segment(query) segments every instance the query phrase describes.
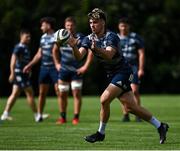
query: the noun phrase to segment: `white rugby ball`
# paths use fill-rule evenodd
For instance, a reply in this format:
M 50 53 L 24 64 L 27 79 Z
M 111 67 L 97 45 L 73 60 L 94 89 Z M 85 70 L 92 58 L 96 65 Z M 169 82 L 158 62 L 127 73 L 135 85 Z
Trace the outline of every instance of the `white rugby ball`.
M 55 41 L 56 42 L 59 44 L 64 45 L 62 44 L 66 44 L 70 36 L 70 32 L 68 30 L 64 29 L 58 29 L 60 30 L 56 31 L 54 35 Z

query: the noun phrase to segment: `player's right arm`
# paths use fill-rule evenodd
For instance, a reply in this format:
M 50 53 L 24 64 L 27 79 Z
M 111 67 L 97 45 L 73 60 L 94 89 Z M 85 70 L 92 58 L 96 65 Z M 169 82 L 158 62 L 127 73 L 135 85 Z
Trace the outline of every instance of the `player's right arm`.
M 41 58 L 42 56 L 42 49 L 40 48 L 39 47 L 38 51 L 31 61 L 24 67 L 23 72 L 26 73 L 30 71 L 33 65 L 37 64 Z
M 17 58 L 17 56 L 13 53 L 11 57 L 10 66 L 10 73 L 9 80 L 10 84 L 14 79 L 15 75 L 15 72 L 14 71 Z
M 55 66 L 58 71 L 59 71 L 61 67 L 59 53 L 59 48 L 57 44 L 54 44 L 52 51 L 52 54 Z

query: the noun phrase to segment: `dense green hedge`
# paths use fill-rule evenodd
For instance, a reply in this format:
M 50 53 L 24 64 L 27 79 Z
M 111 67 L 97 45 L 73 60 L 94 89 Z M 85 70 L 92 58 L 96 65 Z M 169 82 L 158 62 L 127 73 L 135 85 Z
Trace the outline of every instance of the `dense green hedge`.
M 18 33 L 21 28 L 24 27 L 30 28 L 32 35 L 32 44 L 31 42 L 32 56 L 36 53 L 41 33 L 39 27 L 39 22 L 40 18 L 47 15 L 55 17 L 57 21 L 57 29 L 63 27 L 63 21 L 66 16 L 73 15 L 77 20 L 77 30 L 87 34 L 89 33 L 89 27 L 87 21 L 87 14 L 93 7 L 99 7 L 107 12 L 109 29 L 117 32 L 117 24 L 119 16 L 127 15 L 132 19 L 133 27 L 133 31 L 138 32 L 145 39 L 146 53 L 146 74 L 142 80 L 141 93 L 179 93 L 180 91 L 179 87 L 180 81 L 180 50 L 179 52 L 180 44 L 179 40 L 180 26 L 180 0 L 158 0 L 154 1 L 150 0 L 143 1 L 137 0 L 83 0 L 79 1 L 69 0 L 63 1 L 55 0 L 51 1 L 45 0 L 33 0 L 29 1 L 21 0 L 0 0 L 0 43 L 0 95 L 8 95 L 10 92 L 10 86 L 7 81 L 9 73 L 9 64 L 11 52 L 14 44 L 18 42 Z M 84 94 L 93 94 L 97 93 L 97 90 L 102 91 L 104 83 L 102 76 L 93 71 L 99 66 L 94 63 L 85 77 Z M 33 70 L 34 87 L 37 87 L 38 65 Z

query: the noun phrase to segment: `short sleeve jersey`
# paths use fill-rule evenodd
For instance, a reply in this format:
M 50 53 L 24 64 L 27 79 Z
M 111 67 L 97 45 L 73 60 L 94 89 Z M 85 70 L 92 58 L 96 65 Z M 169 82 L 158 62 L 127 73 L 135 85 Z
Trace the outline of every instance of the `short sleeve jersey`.
M 138 50 L 142 48 L 144 48 L 144 43 L 141 37 L 137 34 L 133 32 L 129 33 L 129 35 L 125 37 L 124 36 L 120 36 L 118 33 L 118 37 L 120 38 L 120 43 L 123 54 L 123 56 L 127 59 L 129 63 L 133 65 L 137 65 L 138 63 Z
M 54 34 L 46 34 L 42 35 L 42 36 L 40 40 L 40 47 L 42 50 L 42 55 L 41 66 L 44 67 L 54 67 L 54 64 L 52 54 L 52 49 L 55 42 L 54 38 Z
M 109 31 L 108 30 L 104 36 L 100 38 L 94 37 L 95 41 L 98 48 L 103 48 L 105 52 L 106 51 L 106 47 L 110 46 L 111 47 L 116 49 L 117 50 L 115 54 L 111 60 L 107 60 L 103 58 L 97 53 L 93 51 L 92 51 L 94 55 L 98 58 L 103 65 L 105 70 L 107 74 L 113 74 L 121 71 L 122 72 L 128 69 L 128 64 L 126 67 L 126 61 L 125 61 L 120 48 L 120 42 L 118 36 L 113 32 Z M 94 35 L 95 34 L 91 34 L 84 38 L 84 39 L 82 43 L 82 47 L 87 48 L 85 49 L 90 49 L 91 47 L 92 42 L 92 38 Z
M 14 53 L 17 57 L 16 66 L 15 64 L 15 69 L 19 69 L 17 70 L 22 71 L 23 68 L 29 63 L 30 59 L 30 52 L 27 46 L 27 45 L 20 43 L 16 45 L 15 46 L 13 50 L 13 55 Z

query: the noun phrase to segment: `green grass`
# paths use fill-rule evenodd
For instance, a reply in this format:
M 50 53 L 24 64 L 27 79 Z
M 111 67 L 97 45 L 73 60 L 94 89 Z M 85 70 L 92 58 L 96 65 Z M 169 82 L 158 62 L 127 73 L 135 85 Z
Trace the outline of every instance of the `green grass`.
M 142 98 L 142 105 L 148 109 L 159 119 L 165 122 L 168 122 L 170 126 L 166 143 L 162 145 L 159 144 L 159 137 L 155 128 L 151 125 L 145 122 L 139 123 L 134 122 L 134 115 L 131 116 L 131 122 L 127 123 L 120 122 L 122 115 L 120 108 L 120 104 L 118 100 L 114 100 L 111 105 L 111 114 L 109 122 L 106 129 L 106 138 L 104 142 L 91 144 L 84 141 L 83 136 L 96 132 L 99 125 L 99 112 L 100 106 L 99 101 L 99 97 L 84 97 L 83 100 L 82 110 L 80 118 L 81 122 L 76 126 L 72 125 L 71 122 L 73 115 L 73 102 L 71 97 L 69 98 L 68 115 L 67 113 L 68 123 L 64 125 L 56 125 L 55 122 L 58 117 L 58 107 L 56 98 L 48 98 L 46 103 L 45 112 L 51 114 L 50 118 L 41 123 L 34 123 L 33 115 L 24 98 L 19 98 L 16 103 L 11 113 L 14 119 L 13 121 L 5 121 L 0 123 L 0 150 L 19 150 L 23 149 L 30 150 L 91 150 L 164 150 L 176 150 L 180 149 L 180 95 L 144 95 Z M 6 98 L 0 99 L 0 113 L 2 113 L 6 102 Z

